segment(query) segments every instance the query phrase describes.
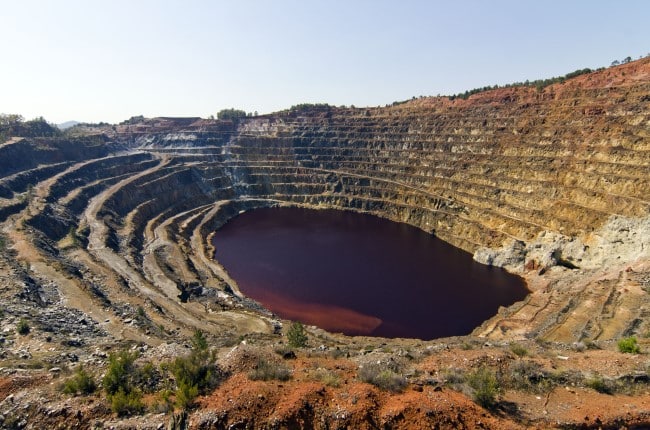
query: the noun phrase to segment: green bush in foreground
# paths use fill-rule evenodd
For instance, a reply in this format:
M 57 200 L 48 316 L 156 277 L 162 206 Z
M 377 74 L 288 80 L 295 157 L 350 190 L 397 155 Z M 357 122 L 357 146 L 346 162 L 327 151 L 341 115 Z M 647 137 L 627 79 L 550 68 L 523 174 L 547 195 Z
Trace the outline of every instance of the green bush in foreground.
M 140 392 L 136 390 L 133 390 L 127 393 L 121 387 L 117 392 L 110 396 L 111 410 L 120 417 L 130 415 L 139 414 L 144 413 L 145 407 L 142 401 L 142 396 Z
M 176 397 L 176 406 L 182 409 L 186 409 L 192 406 L 194 400 L 200 393 L 204 393 L 208 390 L 217 386 L 221 376 L 219 370 L 215 364 L 215 357 L 209 353 L 207 340 L 201 331 L 196 330 L 192 339 L 193 350 L 188 356 L 176 358 L 171 364 L 170 370 L 174 377 L 177 388 L 175 393 Z
M 481 367 L 481 368 L 470 374 L 467 380 L 468 385 L 473 389 L 473 398 L 476 403 L 486 408 L 492 408 L 496 403 L 496 398 L 500 389 L 497 379 L 494 373 L 485 367 Z
M 136 377 L 137 370 L 134 365 L 137 355 L 135 352 L 131 353 L 127 351 L 123 351 L 109 356 L 109 367 L 103 379 L 102 383 L 105 391 L 109 396 L 115 394 L 120 390 L 128 394 L 133 388 L 133 382 Z
M 640 348 L 637 342 L 636 337 L 632 336 L 618 340 L 618 348 L 621 353 L 629 353 L 636 354 L 640 353 Z
M 122 416 L 140 413 L 144 411 L 144 405 L 141 400 L 142 396 L 141 392 L 137 389 L 135 381 L 139 379 L 139 372 L 134 363 L 137 357 L 137 353 L 133 352 L 123 351 L 109 356 L 109 367 L 102 381 L 103 386 L 106 393 L 112 409 L 118 416 Z

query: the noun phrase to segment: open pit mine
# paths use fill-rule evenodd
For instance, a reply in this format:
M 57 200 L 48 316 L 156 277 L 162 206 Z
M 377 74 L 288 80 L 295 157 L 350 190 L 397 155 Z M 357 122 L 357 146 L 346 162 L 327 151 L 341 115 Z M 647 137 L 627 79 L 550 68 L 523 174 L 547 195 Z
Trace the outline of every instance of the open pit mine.
M 650 58 L 581 75 L 543 88 L 516 86 L 481 92 L 466 98 L 421 98 L 385 107 L 353 108 L 307 105 L 272 114 L 228 120 L 192 118 L 139 118 L 117 125 L 81 125 L 57 137 L 9 137 L 0 147 L 0 428 L 440 428 L 647 428 L 650 424 L 650 234 Z M 214 255 L 212 236 L 224 224 L 244 211 L 271 207 L 352 210 L 415 226 L 473 255 L 474 260 L 522 276 L 530 292 L 523 300 L 501 309 L 467 336 L 429 340 L 344 336 L 307 325 L 296 341 L 294 327 L 245 295 Z M 182 360 L 204 370 L 197 379 L 178 370 Z M 112 391 L 108 377 L 122 364 L 122 387 Z M 80 383 L 84 377 L 97 386 L 84 390 Z

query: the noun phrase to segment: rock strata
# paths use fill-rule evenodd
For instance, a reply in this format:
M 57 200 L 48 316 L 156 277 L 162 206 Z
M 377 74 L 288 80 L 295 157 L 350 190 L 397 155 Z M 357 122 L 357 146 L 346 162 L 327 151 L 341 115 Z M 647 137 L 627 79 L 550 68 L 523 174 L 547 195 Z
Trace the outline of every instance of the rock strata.
M 142 119 L 115 126 L 81 128 L 82 137 L 13 139 L 0 146 L 0 218 L 6 247 L 14 253 L 10 260 L 28 267 L 31 278 L 52 282 L 64 305 L 77 309 L 115 336 L 142 339 L 141 329 L 164 337 L 158 326 L 188 330 L 198 327 L 229 335 L 253 332 L 271 333 L 280 326 L 275 317 L 241 295 L 236 284 L 212 257 L 211 232 L 242 211 L 271 206 L 295 206 L 349 210 L 370 213 L 416 226 L 474 254 L 475 260 L 525 275 L 533 292 L 526 303 L 513 306 L 476 331 L 482 336 L 548 336 L 566 341 L 609 339 L 650 329 L 644 317 L 648 296 L 621 293 L 638 290 L 633 277 L 620 275 L 629 265 L 632 274 L 647 272 L 650 210 L 650 60 L 646 59 L 584 75 L 539 90 L 527 87 L 502 88 L 474 95 L 467 99 L 423 98 L 382 108 L 339 108 L 324 106 L 305 106 L 273 114 L 230 121 L 178 118 Z M 612 282 L 603 292 L 602 307 L 580 309 L 594 283 Z M 589 312 L 560 335 L 556 329 L 565 323 L 550 316 Z M 30 286 L 21 293 L 41 307 L 42 295 Z M 525 315 L 534 305 L 540 310 L 533 319 Z M 632 328 L 623 318 L 643 321 Z M 120 318 L 113 318 L 109 309 L 119 309 Z M 596 330 L 590 329 L 606 320 L 612 322 Z M 607 272 L 595 281 L 598 270 Z
M 233 121 L 175 118 L 134 119 L 118 126 L 81 127 L 66 138 L 12 138 L 0 147 L 0 428 L 107 428 L 299 428 L 588 428 L 649 427 L 647 361 L 644 355 L 618 353 L 616 340 L 635 335 L 643 352 L 647 350 L 650 325 L 650 58 L 576 77 L 540 90 L 524 87 L 503 88 L 476 94 L 467 99 L 423 98 L 385 107 L 359 109 L 310 106 Z M 474 254 L 475 260 L 523 275 L 531 291 L 525 300 L 503 309 L 466 337 L 423 342 L 411 339 L 350 338 L 307 326 L 311 346 L 293 351 L 286 348 L 282 321 L 243 294 L 214 256 L 211 239 L 214 230 L 242 212 L 272 205 L 359 211 L 414 225 Z M 75 397 L 62 394 L 57 387 L 81 365 L 99 379 L 114 351 L 136 352 L 154 371 L 191 351 L 189 339 L 197 328 L 204 332 L 218 365 L 228 370 L 221 385 L 198 399 L 198 409 L 169 418 L 169 381 L 158 394 L 147 394 L 148 416 L 115 417 L 104 394 Z M 466 375 L 486 367 L 507 387 L 495 408 L 488 411 L 470 400 Z M 253 381 L 249 372 L 263 365 L 263 359 L 288 371 L 289 381 Z M 393 379 L 395 393 L 363 381 L 360 370 L 376 365 Z

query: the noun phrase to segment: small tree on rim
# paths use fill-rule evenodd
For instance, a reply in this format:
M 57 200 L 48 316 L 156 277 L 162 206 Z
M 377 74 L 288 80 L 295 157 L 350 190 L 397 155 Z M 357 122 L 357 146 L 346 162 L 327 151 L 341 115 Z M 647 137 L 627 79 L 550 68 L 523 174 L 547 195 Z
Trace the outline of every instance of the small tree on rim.
M 297 321 L 292 323 L 288 330 L 287 335 L 288 342 L 290 346 L 298 348 L 306 346 L 308 338 L 306 332 L 302 323 Z

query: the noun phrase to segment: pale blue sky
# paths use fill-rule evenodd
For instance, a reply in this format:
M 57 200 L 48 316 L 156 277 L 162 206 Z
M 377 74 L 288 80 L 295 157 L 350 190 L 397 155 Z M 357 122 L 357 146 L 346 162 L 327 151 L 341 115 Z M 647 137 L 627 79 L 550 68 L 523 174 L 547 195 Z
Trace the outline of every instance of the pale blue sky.
M 229 106 L 262 113 L 279 110 L 301 102 L 325 102 L 337 105 L 376 106 L 421 95 L 450 94 L 481 86 L 557 76 L 580 68 L 606 66 L 629 55 L 635 59 L 650 52 L 650 0 L 551 0 L 537 1 L 513 0 L 411 1 L 353 0 L 184 1 L 92 0 L 69 1 L 0 0 L 0 113 L 19 113 L 29 118 L 41 115 L 53 123 L 69 120 L 118 122 L 133 115 L 158 116 L 207 116 Z

